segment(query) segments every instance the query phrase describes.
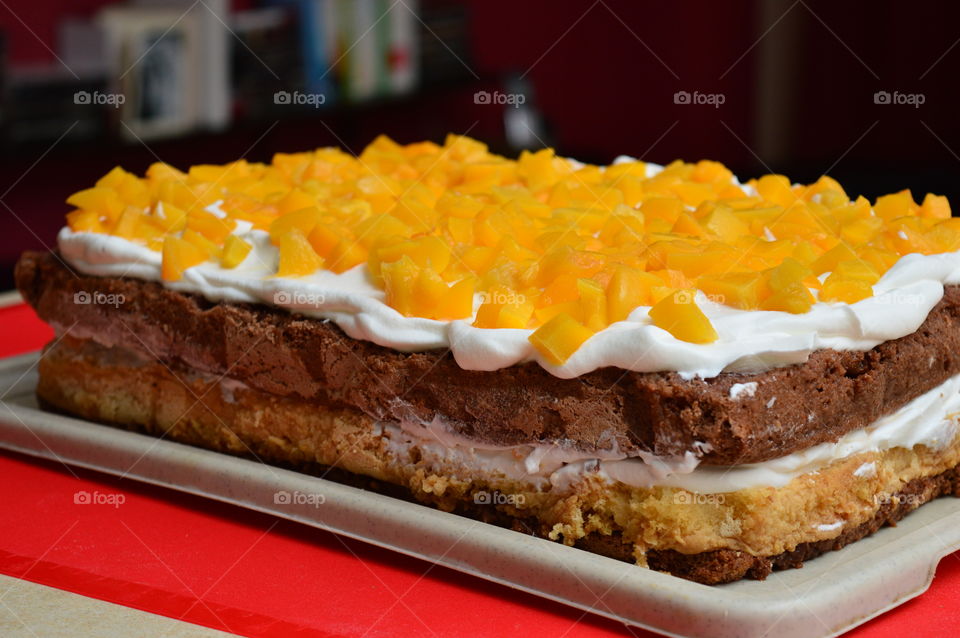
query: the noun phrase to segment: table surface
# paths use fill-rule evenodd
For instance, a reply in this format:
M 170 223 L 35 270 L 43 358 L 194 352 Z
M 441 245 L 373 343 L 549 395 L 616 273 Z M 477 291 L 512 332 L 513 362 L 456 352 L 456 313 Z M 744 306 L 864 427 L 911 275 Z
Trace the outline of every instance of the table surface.
M 306 636 L 355 638 L 382 636 L 497 636 L 552 637 L 649 636 L 653 634 L 444 568 L 312 528 L 239 508 L 164 489 L 2 451 L 0 461 L 4 507 L 0 508 L 0 573 L 157 614 L 249 636 Z M 847 634 L 859 638 L 944 635 L 960 627 L 960 552 L 942 560 L 930 591 Z M 0 309 L 0 358 L 34 350 L 51 338 L 52 332 L 25 305 L 17 304 Z M 76 504 L 73 496 L 81 491 L 99 495 L 100 503 Z
M 155 638 L 159 637 L 194 638 L 229 638 L 229 634 L 206 627 L 131 608 L 20 579 L 0 574 L 0 592 L 2 599 L 0 610 L 0 636 L 11 638 L 99 638 L 105 636 L 122 636 L 126 638 Z

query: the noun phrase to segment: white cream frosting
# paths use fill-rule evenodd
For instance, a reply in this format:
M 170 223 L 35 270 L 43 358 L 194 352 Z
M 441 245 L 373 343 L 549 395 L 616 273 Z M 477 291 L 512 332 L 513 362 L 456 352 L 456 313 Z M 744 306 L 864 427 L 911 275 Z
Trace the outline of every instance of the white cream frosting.
M 404 316 L 384 303 L 384 292 L 371 283 L 364 264 L 341 274 L 325 271 L 299 278 L 274 277 L 278 254 L 265 231 L 238 228 L 235 232 L 253 245 L 253 250 L 239 267 L 225 270 L 212 260 L 186 270 L 182 280 L 163 284 L 174 290 L 199 294 L 212 301 L 265 303 L 309 316 L 331 319 L 351 337 L 407 352 L 449 347 L 462 369 L 491 371 L 534 360 L 556 377 L 571 378 L 608 366 L 641 372 L 678 371 L 684 378 L 713 377 L 724 371 L 755 371 L 804 362 L 811 352 L 825 348 L 862 351 L 916 331 L 943 293 L 943 285 L 960 283 L 960 252 L 925 256 L 914 254 L 903 257 L 874 286 L 875 296 L 852 304 L 818 302 L 805 314 L 767 311 L 745 311 L 717 304 L 698 293 L 697 302 L 719 333 L 718 341 L 706 345 L 680 341 L 650 321 L 647 307 L 637 307 L 625 321 L 614 323 L 591 337 L 561 366 L 546 361 L 527 340 L 532 330 L 474 328 L 471 320 L 440 321 Z M 161 280 L 161 254 L 120 236 L 75 231 L 64 227 L 57 238 L 63 258 L 82 273 L 105 276 L 125 276 L 154 281 Z
M 615 447 L 599 455 L 557 445 L 498 447 L 479 444 L 453 434 L 438 420 L 427 424 L 405 423 L 380 425 L 389 437 L 389 448 L 402 458 L 413 446 L 418 448 L 422 458 L 432 463 L 459 466 L 467 473 L 492 473 L 519 480 L 528 480 L 541 489 L 568 490 L 589 474 L 636 487 L 668 486 L 699 493 L 722 493 L 757 487 L 783 487 L 796 477 L 819 470 L 835 462 L 861 453 L 922 445 L 935 450 L 951 445 L 960 430 L 957 419 L 960 414 L 960 374 L 865 428 L 847 434 L 835 443 L 826 443 L 770 461 L 733 466 L 708 466 L 699 464 L 698 456 L 704 449 L 688 452 L 683 457 L 665 458 L 647 454 L 629 458 Z M 853 472 L 854 477 L 866 479 L 876 475 L 876 463 L 864 463 Z

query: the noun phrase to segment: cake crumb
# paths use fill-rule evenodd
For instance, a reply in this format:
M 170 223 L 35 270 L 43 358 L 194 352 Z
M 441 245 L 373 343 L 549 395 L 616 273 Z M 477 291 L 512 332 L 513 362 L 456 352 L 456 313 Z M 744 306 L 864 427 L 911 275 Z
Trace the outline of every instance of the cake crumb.
M 737 400 L 743 395 L 752 397 L 756 394 L 758 383 L 756 382 L 750 382 L 748 383 L 735 383 L 730 387 L 729 396 L 732 399 Z
M 853 473 L 854 477 L 869 478 L 874 478 L 877 474 L 875 462 L 867 462 L 859 466 Z
M 766 404 L 766 409 L 771 409 L 774 405 L 776 403 L 777 397 L 772 397 Z

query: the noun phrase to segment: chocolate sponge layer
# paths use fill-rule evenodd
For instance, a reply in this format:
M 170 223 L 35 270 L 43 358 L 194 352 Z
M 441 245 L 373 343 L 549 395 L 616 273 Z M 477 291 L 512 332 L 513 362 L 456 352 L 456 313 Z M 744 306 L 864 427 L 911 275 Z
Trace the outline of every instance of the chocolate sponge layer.
M 404 353 L 347 337 L 336 325 L 258 304 L 211 303 L 199 296 L 174 292 L 156 283 L 121 277 L 94 277 L 72 272 L 53 254 L 27 252 L 17 265 L 16 281 L 23 296 L 45 321 L 79 336 L 90 336 L 105 344 L 130 346 L 166 363 L 231 377 L 259 390 L 310 400 L 326 406 L 350 406 L 378 419 L 444 419 L 458 433 L 485 443 L 508 445 L 550 441 L 589 450 L 618 446 L 625 453 L 645 451 L 664 456 L 681 455 L 699 442 L 710 445 L 701 462 L 717 466 L 764 461 L 834 440 L 887 414 L 960 372 L 960 287 L 948 286 L 942 299 L 915 333 L 862 352 L 817 351 L 805 363 L 754 374 L 724 373 L 712 379 L 685 380 L 674 373 L 637 373 L 608 367 L 573 379 L 558 379 L 533 362 L 491 372 L 461 370 L 448 350 Z M 74 303 L 77 292 L 117 295 L 118 304 Z M 732 384 L 757 382 L 755 394 L 729 398 Z

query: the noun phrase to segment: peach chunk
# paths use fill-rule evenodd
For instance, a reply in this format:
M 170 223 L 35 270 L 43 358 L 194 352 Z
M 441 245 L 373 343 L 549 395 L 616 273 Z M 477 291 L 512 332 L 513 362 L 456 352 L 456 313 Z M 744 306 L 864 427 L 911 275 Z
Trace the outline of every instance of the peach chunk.
M 163 281 L 176 281 L 182 278 L 183 272 L 188 268 L 206 261 L 209 257 L 205 252 L 190 242 L 169 234 L 164 240 L 162 251 L 162 264 L 161 273 Z
M 654 324 L 670 333 L 676 338 L 680 340 L 698 344 L 712 343 L 718 339 L 718 334 L 707 317 L 697 305 L 695 301 L 695 290 L 690 289 L 676 291 L 672 294 L 666 296 L 652 307 L 649 314 Z
M 618 266 L 614 272 L 607 290 L 607 317 L 610 323 L 625 320 L 632 311 L 639 306 L 651 304 L 651 290 L 655 287 L 662 287 L 663 283 L 661 279 L 655 275 L 633 268 L 625 266 Z
M 324 267 L 324 260 L 315 252 L 302 231 L 297 228 L 292 228 L 278 237 L 279 250 L 279 262 L 277 276 L 281 277 L 294 276 L 302 276 L 310 274 Z
M 235 235 L 231 235 L 226 239 L 221 256 L 221 267 L 230 269 L 234 268 L 244 261 L 252 249 L 251 245 Z
M 538 328 L 529 338 L 533 346 L 546 360 L 555 365 L 563 365 L 577 349 L 595 333 L 566 313 L 560 313 Z

